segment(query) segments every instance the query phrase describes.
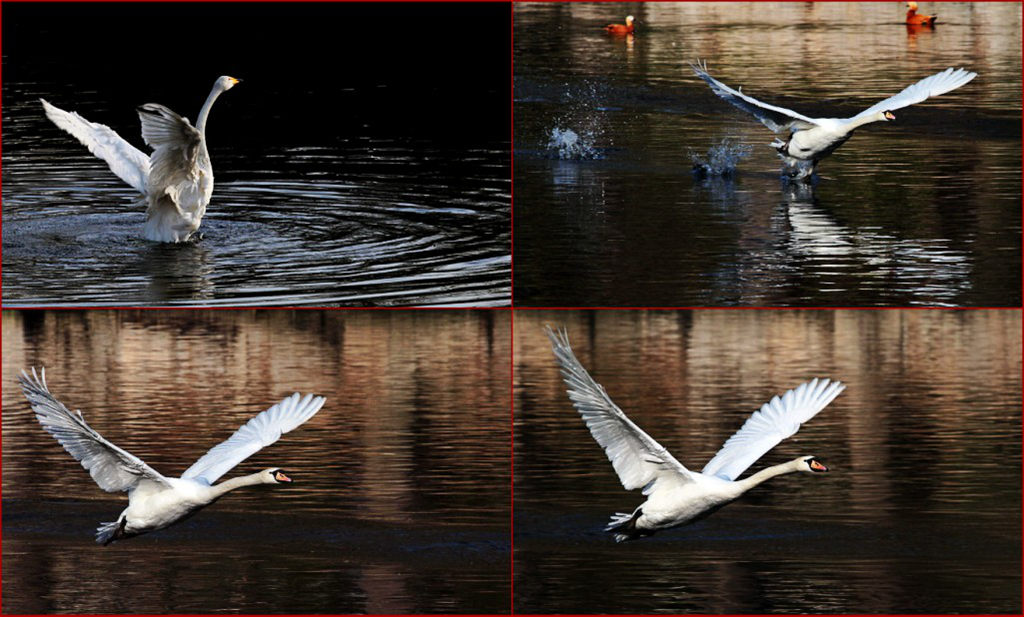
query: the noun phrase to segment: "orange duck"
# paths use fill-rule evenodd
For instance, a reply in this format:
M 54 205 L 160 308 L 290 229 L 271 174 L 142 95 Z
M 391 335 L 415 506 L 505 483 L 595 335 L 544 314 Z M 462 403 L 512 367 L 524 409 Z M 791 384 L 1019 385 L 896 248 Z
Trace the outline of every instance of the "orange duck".
M 921 15 L 917 14 L 917 2 L 913 1 L 909 1 L 907 4 L 908 10 L 906 17 L 906 25 L 920 25 L 933 26 L 938 16 L 934 15 Z
M 634 31 L 634 24 L 633 26 L 634 19 L 632 15 L 628 15 L 625 20 L 625 24 L 610 24 L 604 27 L 608 33 L 615 34 L 632 34 Z

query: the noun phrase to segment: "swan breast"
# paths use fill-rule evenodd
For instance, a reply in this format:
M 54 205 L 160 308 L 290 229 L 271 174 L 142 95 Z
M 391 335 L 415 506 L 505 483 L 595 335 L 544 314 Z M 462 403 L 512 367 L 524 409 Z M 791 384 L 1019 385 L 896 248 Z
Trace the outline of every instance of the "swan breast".
M 838 123 L 834 123 L 796 132 L 791 137 L 787 149 L 787 153 L 794 158 L 808 160 L 821 158 L 829 154 L 850 138 L 851 132 L 847 127 Z

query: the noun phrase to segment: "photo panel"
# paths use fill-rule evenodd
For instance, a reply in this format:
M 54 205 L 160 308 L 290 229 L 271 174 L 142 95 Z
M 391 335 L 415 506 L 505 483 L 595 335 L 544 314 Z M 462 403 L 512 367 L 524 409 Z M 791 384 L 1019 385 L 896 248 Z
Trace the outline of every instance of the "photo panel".
M 1015 3 L 921 2 L 921 15 L 939 12 L 936 25 L 908 24 L 904 3 L 852 2 L 516 2 L 514 8 L 515 302 L 527 307 L 906 306 L 1015 307 L 1021 306 L 1022 99 L 1021 10 Z
M 503 311 L 7 311 L 3 312 L 3 602 L 4 613 L 356 613 L 401 614 L 449 613 L 508 614 L 510 603 L 510 313 Z M 300 416 L 303 399 L 287 400 L 294 393 L 324 396 L 321 408 Z M 254 476 L 261 485 L 236 487 L 209 503 L 210 490 Z M 19 384 L 19 371 L 37 370 L 36 386 Z M 44 421 L 63 440 L 67 453 L 39 424 Z M 119 490 L 118 483 L 132 490 L 130 502 Z M 93 477 L 69 453 L 86 460 Z
M 5 306 L 163 306 L 509 306 L 511 299 L 510 7 L 502 3 L 77 2 L 9 4 L 3 11 L 3 294 Z
M 1021 609 L 1021 311 L 847 310 L 515 311 L 514 603 L 516 613 L 611 614 L 689 613 L 708 614 L 1015 613 Z

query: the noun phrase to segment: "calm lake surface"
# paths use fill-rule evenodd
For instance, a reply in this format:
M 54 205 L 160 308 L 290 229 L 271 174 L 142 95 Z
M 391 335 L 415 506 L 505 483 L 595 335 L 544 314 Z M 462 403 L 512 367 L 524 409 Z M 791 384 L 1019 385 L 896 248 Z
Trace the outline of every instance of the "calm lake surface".
M 515 607 L 521 613 L 1020 613 L 1021 605 L 1021 311 L 871 311 L 515 312 Z M 626 414 L 690 469 L 700 469 L 730 435 L 765 401 L 817 375 L 841 379 L 849 387 L 826 409 L 752 466 L 753 471 L 806 454 L 818 455 L 832 470 L 824 476 L 778 477 L 701 522 L 621 545 L 602 531 L 610 513 L 633 510 L 643 500 L 639 491 L 627 492 L 567 398 L 542 325 L 565 325 L 578 357 Z
M 3 312 L 3 609 L 5 613 L 501 613 L 510 610 L 509 317 L 507 312 L 165 311 Z M 326 405 L 313 419 L 229 472 L 227 478 L 275 465 L 292 475 L 295 485 L 236 491 L 177 526 L 103 547 L 93 543 L 94 527 L 117 516 L 126 504 L 122 495 L 103 493 L 80 466 L 38 426 L 14 381 L 20 368 L 46 366 L 49 388 L 72 409 L 80 408 L 91 427 L 166 475 L 176 475 L 251 417 L 294 391 L 326 395 Z
M 3 293 L 5 306 L 72 305 L 204 305 L 508 306 L 511 293 L 509 79 L 481 68 L 509 65 L 508 6 L 400 5 L 384 9 L 366 5 L 269 5 L 164 5 L 4 7 L 3 104 Z M 38 98 L 109 127 L 146 153 L 135 108 L 145 102 L 158 102 L 193 120 L 219 74 L 239 76 L 243 83 L 218 99 L 211 112 L 207 135 L 216 184 L 198 243 L 164 245 L 143 240 L 144 208 L 133 204 L 139 196 L 73 138 L 46 119 Z M 171 39 L 189 22 L 193 38 L 204 40 L 202 66 L 168 75 L 152 67 L 181 63 L 181 48 L 146 44 L 147 54 L 123 54 L 123 37 L 144 22 L 152 39 Z M 338 28 L 345 24 L 385 21 L 387 28 Z M 440 27 L 461 31 L 459 38 L 435 36 Z M 272 28 L 276 34 L 272 46 L 261 33 Z M 124 60 L 111 69 L 110 56 Z
M 1021 299 L 1021 6 L 1017 3 L 945 3 L 921 8 L 941 16 L 935 30 L 907 30 L 903 3 L 516 3 L 514 12 L 515 192 L 515 304 L 536 306 L 889 305 L 1019 306 Z M 819 181 L 808 186 L 782 182 L 770 130 L 719 98 L 687 66 L 697 58 L 706 59 L 712 76 L 759 99 L 815 117 L 848 117 L 949 66 L 965 66 L 980 76 L 961 89 L 895 112 L 896 122 L 865 127 L 818 167 Z M 696 178 L 691 170 L 694 155 L 706 160 L 713 151 L 739 158 L 732 177 Z M 622 21 L 628 12 L 637 18 L 635 36 L 607 36 L 602 26 Z M 579 139 L 572 148 L 553 131 L 573 131 Z

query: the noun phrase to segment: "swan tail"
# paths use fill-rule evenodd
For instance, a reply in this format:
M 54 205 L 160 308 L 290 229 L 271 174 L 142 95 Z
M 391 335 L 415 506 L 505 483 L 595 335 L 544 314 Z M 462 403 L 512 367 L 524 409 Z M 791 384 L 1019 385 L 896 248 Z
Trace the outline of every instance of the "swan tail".
M 124 529 L 126 522 L 125 518 L 115 522 L 104 522 L 97 528 L 96 537 L 96 542 L 105 546 L 125 536 Z
M 150 165 L 149 157 L 118 135 L 115 131 L 104 125 L 88 121 L 75 112 L 69 112 L 56 107 L 40 98 L 46 115 L 54 124 L 74 137 L 87 148 L 92 154 L 106 162 L 113 173 L 142 194 L 146 194 Z

